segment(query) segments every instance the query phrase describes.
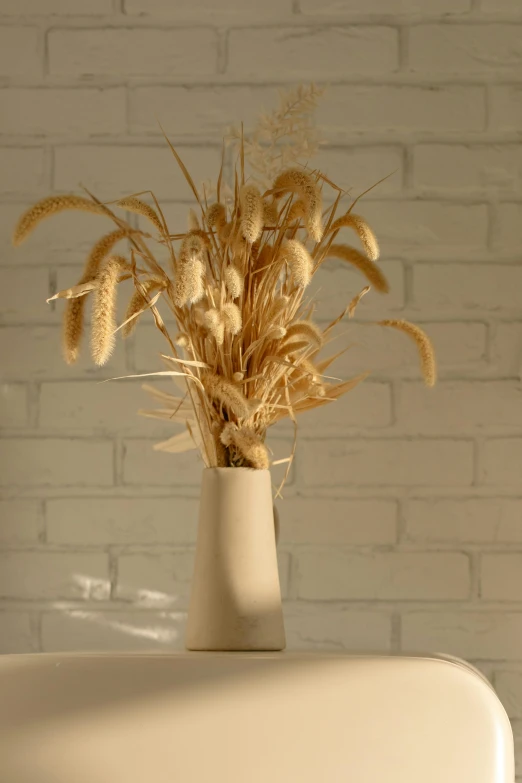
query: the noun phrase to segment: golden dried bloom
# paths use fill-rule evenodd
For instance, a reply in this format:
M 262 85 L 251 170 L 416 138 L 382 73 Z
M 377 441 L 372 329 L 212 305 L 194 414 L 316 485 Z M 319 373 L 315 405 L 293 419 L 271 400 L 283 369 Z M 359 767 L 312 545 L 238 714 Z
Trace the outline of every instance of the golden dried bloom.
M 225 303 L 222 308 L 222 313 L 225 330 L 233 335 L 237 335 L 241 331 L 242 325 L 242 317 L 239 308 L 233 303 Z
M 258 188 L 254 185 L 244 185 L 241 190 L 240 194 L 241 216 L 241 229 L 243 237 L 251 244 L 255 242 L 261 234 L 263 229 L 263 202 Z
M 174 341 L 176 345 L 183 348 L 187 347 L 189 343 L 189 340 L 187 335 L 183 333 L 178 333 L 176 336 Z
M 212 308 L 205 313 L 205 324 L 208 330 L 213 336 L 218 345 L 222 345 L 224 338 L 224 332 L 225 326 L 222 314 L 216 308 Z
M 222 444 L 226 447 L 230 447 L 233 443 L 234 437 L 233 438 L 234 432 L 238 426 L 228 421 L 223 428 L 220 435 L 220 439 Z
M 307 339 L 309 343 L 315 345 L 318 349 L 322 346 L 324 337 L 322 332 L 318 326 L 311 321 L 297 321 L 287 327 L 285 343 L 287 343 L 292 339 L 297 337 L 303 339 Z
M 293 203 L 290 209 L 288 216 L 288 221 L 292 222 L 295 220 L 304 219 L 307 213 L 306 206 L 305 202 L 300 199 Z
M 311 237 L 318 243 L 321 239 L 323 234 L 322 219 L 322 197 L 320 189 L 316 181 L 301 169 L 291 168 L 281 173 L 276 179 L 273 186 L 274 196 L 277 198 L 285 192 L 289 191 L 298 193 L 305 206 L 305 221 L 307 229 Z
M 204 237 L 203 232 L 191 231 L 185 235 L 182 241 L 180 249 L 180 263 L 186 263 L 196 259 L 203 260 L 205 251 L 208 246 L 208 240 Z
M 322 392 L 324 392 L 324 388 L 320 382 L 320 376 L 317 369 L 310 360 L 306 358 L 302 358 L 297 366 L 291 375 L 291 386 L 294 391 L 306 392 L 314 396 L 322 396 Z
M 306 350 L 308 351 L 311 347 L 309 340 L 303 340 L 299 341 L 295 341 L 287 342 L 282 343 L 278 351 L 278 355 L 292 355 L 299 352 L 299 351 Z
M 242 234 L 238 233 L 234 236 L 231 235 L 232 242 L 230 243 L 235 256 L 241 257 L 245 257 L 248 251 L 248 249 L 253 247 L 252 243 L 249 246 L 249 242 Z
M 263 222 L 264 226 L 276 227 L 279 218 L 277 204 L 275 201 L 270 202 L 266 201 L 263 201 Z
M 32 232 L 38 224 L 49 216 L 68 210 L 79 210 L 99 214 L 107 214 L 107 210 L 101 205 L 99 205 L 87 198 L 71 195 L 64 196 L 52 196 L 42 199 L 30 208 L 20 217 L 13 233 L 12 242 L 14 246 L 20 245 Z
M 137 197 L 132 196 L 119 200 L 117 203 L 120 207 L 128 211 L 142 216 L 148 219 L 157 229 L 161 234 L 163 231 L 163 227 L 158 215 L 154 208 Z
M 213 374 L 207 374 L 202 379 L 205 387 L 211 399 L 215 400 L 222 404 L 234 415 L 239 419 L 246 419 L 251 416 L 252 410 L 248 400 L 238 388 L 221 377 Z
M 87 259 L 82 280 L 83 282 L 87 282 L 96 276 L 100 265 L 103 260 L 111 251 L 118 242 L 128 235 L 128 231 L 124 229 L 118 229 L 101 237 L 93 247 Z
M 188 298 L 191 304 L 193 304 L 199 301 L 203 298 L 205 292 L 204 289 L 204 279 L 205 267 L 202 261 L 197 260 L 192 264 L 190 265 L 192 274 L 190 278 L 189 293 Z
M 233 380 L 237 382 L 240 382 L 244 380 L 245 374 L 242 372 L 234 372 L 233 375 Z
M 62 350 L 66 363 L 71 364 L 77 361 L 79 355 L 81 340 L 83 333 L 86 296 L 79 299 L 71 300 L 66 303 L 63 319 L 62 344 Z M 129 234 L 125 229 L 118 229 L 103 236 L 93 247 L 87 259 L 83 275 L 78 285 L 88 283 L 96 278 L 100 265 L 105 257 L 121 239 Z M 118 257 L 123 264 L 124 259 Z
M 227 423 L 224 428 L 221 434 L 221 442 L 229 449 L 234 448 L 239 454 L 231 460 L 238 466 L 251 467 L 257 469 L 269 469 L 269 463 L 268 450 L 257 433 L 253 429 L 244 427 L 239 428 L 234 423 Z
M 223 223 L 218 229 L 218 236 L 221 242 L 224 243 L 228 242 L 232 231 L 233 226 L 232 223 Z
M 223 227 L 226 223 L 226 209 L 224 205 L 218 202 L 211 206 L 208 210 L 206 215 L 207 221 L 210 227 L 219 229 Z
M 81 340 L 83 333 L 83 320 L 85 304 L 85 297 L 68 300 L 65 305 L 65 309 L 63 318 L 62 341 L 62 349 L 64 358 L 67 364 L 74 364 L 78 359 Z
M 233 264 L 226 268 L 224 275 L 225 282 L 227 290 L 231 298 L 235 299 L 240 297 L 243 291 L 244 285 L 244 280 L 243 276 L 235 265 Z
M 131 298 L 125 314 L 124 321 L 133 318 L 122 328 L 122 334 L 123 338 L 129 337 L 133 332 L 138 322 L 139 318 L 136 314 L 140 312 L 147 305 L 148 301 L 143 295 L 140 290 L 136 289 Z M 154 280 L 148 280 L 141 283 L 147 294 L 159 287 L 160 283 Z
M 300 287 L 305 287 L 310 283 L 313 272 L 313 261 L 310 255 L 302 243 L 295 239 L 289 239 L 284 244 L 281 251 L 283 258 L 288 264 L 292 278 L 295 284 Z
M 268 328 L 265 339 L 267 340 L 274 339 L 281 339 L 285 336 L 287 332 L 286 328 L 278 325 L 270 325 Z
M 224 424 L 221 422 L 214 421 L 211 426 L 211 430 L 214 446 L 216 453 L 217 467 L 228 467 L 228 462 L 226 450 L 221 440 L 221 435 Z
M 204 295 L 204 281 L 203 281 L 205 269 L 204 264 L 199 259 L 195 258 L 178 264 L 177 276 L 174 289 L 174 302 L 177 307 L 182 307 L 188 303 L 194 304 L 202 299 Z
M 310 382 L 317 384 L 320 379 L 320 375 L 318 370 L 310 360 L 304 357 L 301 361 L 297 369 L 303 374 L 307 376 Z
M 100 366 L 104 365 L 110 357 L 114 348 L 114 332 L 116 328 L 115 318 L 116 298 L 119 271 L 121 266 L 121 257 L 109 257 L 105 264 L 98 273 L 98 285 L 93 298 L 91 338 L 91 351 L 94 362 Z
M 380 325 L 394 328 L 410 336 L 415 342 L 419 352 L 421 363 L 421 369 L 425 383 L 430 387 L 434 386 L 436 381 L 436 364 L 433 346 L 429 338 L 426 334 L 420 327 L 405 320 L 399 320 L 387 319 L 378 322 Z
M 333 257 L 346 261 L 354 266 L 361 271 L 376 290 L 382 293 L 387 293 L 389 290 L 389 284 L 380 268 L 372 261 L 353 247 L 345 245 L 332 244 L 328 250 L 327 257 Z
M 353 228 L 360 238 L 367 255 L 373 261 L 378 260 L 380 254 L 378 242 L 371 228 L 363 217 L 356 214 L 348 213 L 335 221 L 331 226 L 330 230 L 334 231 L 346 226 Z
M 289 297 L 285 295 L 281 295 L 276 297 L 273 302 L 268 312 L 268 321 L 276 321 L 285 311 L 290 301 Z

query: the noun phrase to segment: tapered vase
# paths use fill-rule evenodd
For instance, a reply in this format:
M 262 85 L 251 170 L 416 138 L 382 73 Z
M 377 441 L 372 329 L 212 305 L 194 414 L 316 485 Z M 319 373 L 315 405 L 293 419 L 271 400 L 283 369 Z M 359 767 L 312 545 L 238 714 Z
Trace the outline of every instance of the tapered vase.
M 285 649 L 285 637 L 278 572 L 270 473 L 266 470 L 243 468 L 208 468 L 203 471 L 196 552 L 185 644 L 188 650 L 211 651 L 275 651 Z

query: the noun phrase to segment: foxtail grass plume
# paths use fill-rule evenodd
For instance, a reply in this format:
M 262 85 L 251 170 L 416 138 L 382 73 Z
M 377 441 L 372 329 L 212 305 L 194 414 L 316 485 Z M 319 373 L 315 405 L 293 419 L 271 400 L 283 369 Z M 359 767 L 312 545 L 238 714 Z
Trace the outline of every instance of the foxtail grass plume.
M 352 213 L 348 213 L 335 221 L 331 227 L 331 231 L 336 231 L 346 226 L 352 228 L 358 235 L 368 257 L 372 261 L 377 261 L 380 253 L 378 242 L 373 231 L 363 217 Z
M 122 330 L 123 336 L 125 338 L 129 337 L 133 332 L 137 325 L 141 312 L 147 305 L 148 301 L 146 296 L 155 290 L 162 284 L 154 280 L 148 280 L 143 283 L 141 288 L 134 291 L 125 314 L 125 325 Z
M 292 339 L 299 338 L 308 340 L 308 342 L 318 348 L 322 347 L 323 341 L 323 333 L 317 325 L 311 321 L 296 321 L 286 329 L 286 334 L 285 343 L 288 343 Z
M 388 293 L 389 289 L 389 285 L 387 280 L 379 267 L 372 261 L 355 248 L 346 245 L 332 244 L 327 251 L 327 256 L 340 259 L 349 263 L 359 270 L 365 276 L 372 287 L 381 293 Z
M 212 308 L 205 313 L 205 324 L 209 332 L 214 338 L 217 345 L 222 345 L 224 340 L 225 328 L 225 322 L 222 314 L 218 309 Z
M 77 210 L 99 214 L 104 214 L 105 210 L 103 206 L 96 203 L 89 199 L 83 197 L 72 195 L 64 196 L 51 196 L 43 199 L 29 209 L 19 218 L 13 234 L 13 245 L 17 246 L 21 244 L 43 220 L 55 214 L 68 210 Z
M 65 307 L 62 331 L 62 346 L 63 356 L 67 364 L 71 365 L 75 363 L 79 356 L 80 346 L 83 333 L 85 300 L 83 297 L 67 300 Z
M 258 188 L 254 185 L 245 185 L 241 190 L 240 196 L 241 216 L 241 228 L 243 237 L 252 245 L 259 237 L 263 229 L 264 221 L 264 211 L 262 198 Z
M 136 197 L 128 197 L 118 201 L 118 206 L 128 211 L 142 216 L 149 220 L 161 234 L 163 231 L 163 227 L 156 211 L 148 204 Z
M 105 365 L 113 351 L 115 343 L 114 332 L 116 328 L 115 315 L 118 277 L 122 262 L 121 257 L 109 257 L 99 272 L 97 280 L 98 284 L 93 298 L 92 317 L 91 350 L 93 360 L 99 366 Z
M 242 319 L 241 312 L 236 304 L 232 303 L 227 303 L 223 305 L 222 312 L 223 320 L 225 331 L 230 333 L 232 335 L 237 335 L 241 331 L 242 325 Z
M 322 218 L 322 199 L 321 192 L 318 185 L 310 175 L 299 169 L 288 169 L 279 175 L 274 182 L 274 196 L 279 197 L 284 193 L 290 191 L 295 192 L 299 194 L 304 205 L 306 226 L 309 233 L 314 241 L 319 242 L 322 238 L 323 233 Z
M 380 325 L 396 329 L 408 335 L 416 344 L 420 355 L 422 375 L 427 386 L 431 387 L 435 385 L 436 381 L 436 366 L 435 355 L 432 343 L 425 332 L 418 326 L 408 321 L 401 319 L 395 320 L 391 319 L 387 319 L 378 322 Z
M 236 299 L 240 297 L 244 289 L 244 279 L 242 274 L 234 264 L 229 265 L 231 266 L 226 267 L 224 275 L 226 288 L 232 299 Z
M 288 239 L 284 244 L 281 251 L 281 255 L 288 265 L 292 279 L 297 286 L 304 288 L 310 284 L 313 272 L 313 261 L 309 253 L 301 242 L 295 239 Z

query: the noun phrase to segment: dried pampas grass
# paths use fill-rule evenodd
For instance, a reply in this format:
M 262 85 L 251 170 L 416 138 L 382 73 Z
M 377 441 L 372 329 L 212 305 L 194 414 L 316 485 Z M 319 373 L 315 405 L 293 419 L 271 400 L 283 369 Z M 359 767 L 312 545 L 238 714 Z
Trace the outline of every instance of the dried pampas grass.
M 117 331 L 127 338 L 145 316 L 150 317 L 168 344 L 163 369 L 151 374 L 172 378 L 181 389 L 176 396 L 148 386 L 160 408 L 141 412 L 148 417 L 185 425 L 183 431 L 156 446 L 161 451 L 178 454 L 197 447 L 206 466 L 268 468 L 271 461 L 265 440 L 269 426 L 287 417 L 295 427 L 300 414 L 334 402 L 365 379 L 365 372 L 345 382 L 323 374 L 347 348 L 322 356 L 325 345 L 338 337 L 333 331 L 346 318 L 353 318 L 361 298 L 373 288 L 386 294 L 389 284 L 375 261 L 380 253 L 375 235 L 363 216 L 351 212 L 357 198 L 343 216 L 335 217 L 344 193 L 321 172 L 309 169 L 307 162 L 316 144 L 310 117 L 321 92 L 313 85 L 283 95 L 279 108 L 263 117 L 253 134 L 231 134 L 239 150 L 231 188 L 223 180 L 229 163 L 222 166 L 215 189 L 216 201 L 209 204 L 207 187 L 200 193 L 175 149 L 168 143 L 198 205 L 188 210 L 186 227 L 168 227 L 157 199 L 149 192 L 153 207 L 134 194 L 115 202 L 116 211 L 93 196 L 54 196 L 43 200 L 20 217 L 12 242 L 19 245 L 44 218 L 71 208 L 103 215 L 114 223 L 113 229 L 101 237 L 87 256 L 80 280 L 50 298 L 65 301 L 62 344 L 65 360 L 72 364 L 79 356 L 87 297 L 92 299 L 91 352 L 96 365 L 104 365 L 111 356 Z M 317 294 L 309 294 L 315 274 L 332 257 L 348 263 L 365 276 L 368 283 L 357 295 L 349 291 L 344 309 L 326 326 L 314 321 Z M 435 382 L 435 363 L 431 343 L 422 330 L 406 321 L 380 320 L 381 324 L 407 333 L 418 346 L 423 374 L 428 386 Z M 116 325 L 117 286 L 126 279 L 135 286 L 121 326 Z M 347 227 L 360 238 L 363 251 L 335 242 L 337 233 Z M 133 226 L 125 219 L 128 212 L 146 219 L 145 230 Z M 335 193 L 325 214 L 323 227 L 323 191 L 330 187 Z M 115 256 L 115 245 L 125 239 L 126 253 Z

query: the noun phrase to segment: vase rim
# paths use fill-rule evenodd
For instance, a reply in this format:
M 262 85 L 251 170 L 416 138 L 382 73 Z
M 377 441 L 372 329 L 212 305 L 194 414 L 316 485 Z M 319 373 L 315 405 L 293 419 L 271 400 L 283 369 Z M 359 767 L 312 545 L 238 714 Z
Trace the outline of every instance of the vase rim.
M 239 472 L 237 471 L 252 473 L 270 473 L 269 469 L 259 469 L 248 467 L 204 467 L 203 471 L 206 472 L 211 471 L 224 473 L 227 472 Z

